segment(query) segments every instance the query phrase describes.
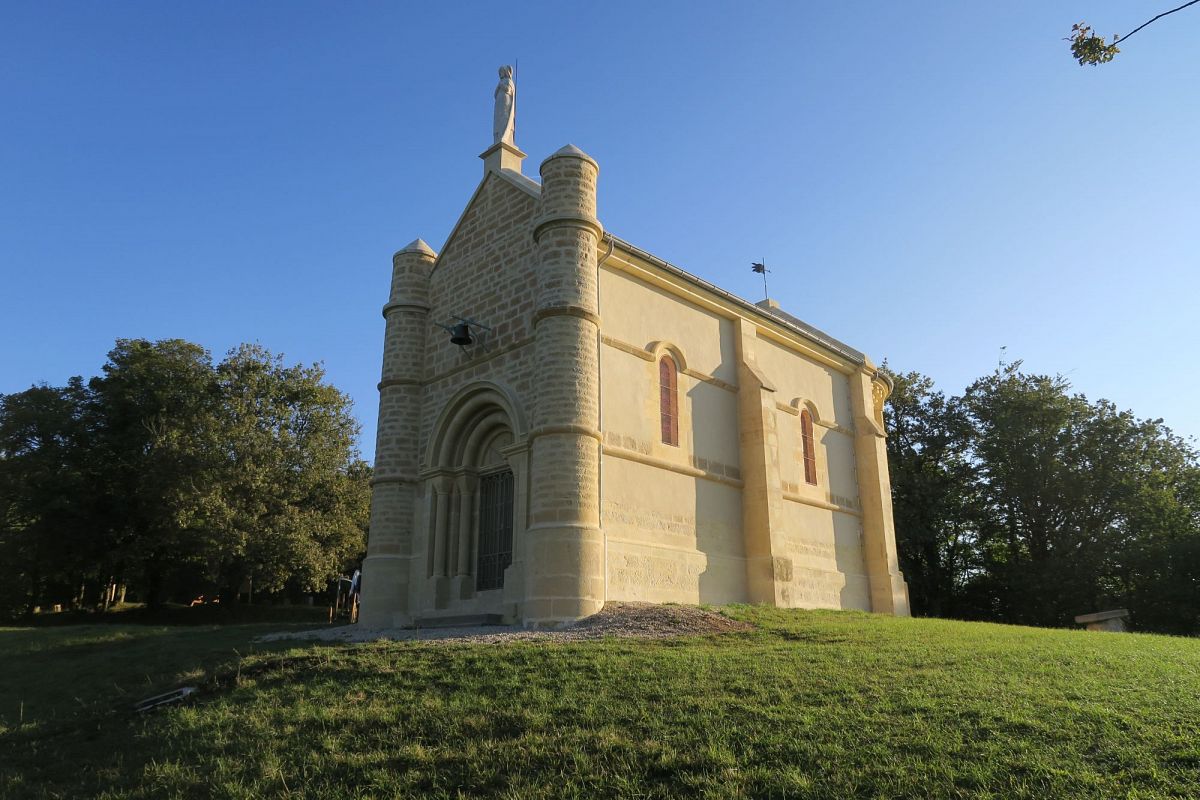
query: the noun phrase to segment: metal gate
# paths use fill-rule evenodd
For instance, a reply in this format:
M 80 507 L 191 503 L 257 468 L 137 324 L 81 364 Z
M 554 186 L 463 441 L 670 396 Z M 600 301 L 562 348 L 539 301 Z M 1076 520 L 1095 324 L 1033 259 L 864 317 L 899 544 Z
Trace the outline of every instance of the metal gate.
M 504 571 L 512 562 L 514 481 L 512 471 L 506 470 L 481 477 L 480 482 L 479 541 L 476 587 L 480 591 L 501 588 L 503 584 Z

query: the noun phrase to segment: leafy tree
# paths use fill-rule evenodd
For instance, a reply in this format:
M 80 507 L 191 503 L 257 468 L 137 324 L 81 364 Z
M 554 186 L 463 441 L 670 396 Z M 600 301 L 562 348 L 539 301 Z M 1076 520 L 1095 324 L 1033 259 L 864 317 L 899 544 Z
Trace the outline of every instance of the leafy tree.
M 913 609 L 916 614 L 938 616 L 962 614 L 963 586 L 976 567 L 974 518 L 975 500 L 974 468 L 968 457 L 971 428 L 959 401 L 934 390 L 932 380 L 915 372 L 900 374 L 888 372 L 895 385 L 884 411 L 889 434 L 887 442 L 893 489 L 893 505 L 901 567 L 907 579 Z
M 1087 610 L 1131 603 L 1136 594 L 1149 622 L 1158 614 L 1160 584 L 1150 585 L 1142 572 L 1153 563 L 1145 555 L 1148 550 L 1169 558 L 1163 537 L 1185 548 L 1200 535 L 1193 508 L 1199 499 L 1193 492 L 1196 455 L 1158 420 L 1141 420 L 1103 400 L 1093 404 L 1070 390 L 1065 378 L 1022 374 L 1017 362 L 969 386 L 964 401 L 976 429 L 973 451 L 984 481 L 980 536 L 988 571 L 996 581 L 1000 615 L 1009 621 L 1048 625 L 1070 624 L 1074 615 Z
M 1137 611 L 1138 624 L 1148 629 L 1174 633 L 1193 634 L 1200 630 L 1200 462 L 1194 449 L 1155 420 L 1142 425 L 1155 427 L 1155 435 L 1142 438 L 1144 453 L 1135 491 L 1128 502 L 1127 552 L 1121 576 L 1129 605 Z
M 140 598 L 155 604 L 220 589 L 228 602 L 248 580 L 257 591 L 315 591 L 362 552 L 368 515 L 370 468 L 358 457 L 353 443 L 358 431 L 348 398 L 326 382 L 321 367 L 289 366 L 259 346 L 242 345 L 216 366 L 205 348 L 180 340 L 118 340 L 100 374 L 86 383 L 76 377 L 64 388 L 41 386 L 0 399 L 0 615 L 9 616 L 49 602 L 96 603 L 110 584 L 128 584 Z
M 1069 625 L 1076 614 L 1116 606 L 1131 606 L 1137 625 L 1154 630 L 1189 633 L 1200 629 L 1200 460 L 1194 450 L 1157 420 L 1141 420 L 1103 400 L 1091 404 L 1062 378 L 1024 373 L 1016 362 L 974 382 L 961 397 L 946 398 L 916 373 L 896 376 L 896 390 L 889 399 L 890 451 L 898 543 L 916 611 L 1042 625 Z
M 1110 44 L 1102 37 L 1095 34 L 1090 26 L 1083 22 L 1073 25 L 1071 35 L 1066 40 L 1070 42 L 1071 55 L 1082 65 L 1096 65 L 1110 62 L 1119 53 L 1118 42 L 1123 42 L 1131 36 L 1159 19 L 1184 9 L 1200 1 L 1200 0 L 1191 0 L 1182 5 L 1157 15 L 1124 36 L 1114 35 L 1113 40 Z
M 98 476 L 104 491 L 104 519 L 110 529 L 112 569 L 142 589 L 145 598 L 154 606 L 166 600 L 169 589 L 185 574 L 202 570 L 211 540 L 207 535 L 209 518 L 218 487 L 212 451 L 219 440 L 219 396 L 210 354 L 203 347 L 180 340 L 118 340 L 100 376 L 89 382 L 98 419 L 97 456 L 105 466 Z
M 1125 489 L 1119 448 L 1100 427 L 1084 397 L 1068 395 L 1064 379 L 1021 374 L 1018 363 L 1000 369 L 969 387 L 963 400 L 974 426 L 973 452 L 981 475 L 980 543 L 988 574 L 995 581 L 999 615 L 1007 621 L 1037 624 L 1066 624 L 1073 615 L 1101 603 L 1100 570 L 1106 551 L 1115 547 L 1116 494 Z
M 78 588 L 103 547 L 86 517 L 92 491 L 85 459 L 91 438 L 85 408 L 86 391 L 79 378 L 72 378 L 67 387 L 35 386 L 23 392 L 0 396 L 0 562 L 10 566 L 0 583 L 0 614 L 29 613 L 40 602 L 72 603 L 78 600 Z
M 316 590 L 341 570 L 343 563 L 363 549 L 363 521 L 367 512 L 366 465 L 352 455 L 359 425 L 350 413 L 350 399 L 326 383 L 321 367 L 288 366 L 259 346 L 245 345 L 231 352 L 216 370 L 221 396 L 222 463 L 220 468 L 219 545 L 211 548 L 210 572 L 227 593 L 235 595 L 238 586 L 247 579 L 265 591 L 280 591 L 289 580 L 302 590 Z

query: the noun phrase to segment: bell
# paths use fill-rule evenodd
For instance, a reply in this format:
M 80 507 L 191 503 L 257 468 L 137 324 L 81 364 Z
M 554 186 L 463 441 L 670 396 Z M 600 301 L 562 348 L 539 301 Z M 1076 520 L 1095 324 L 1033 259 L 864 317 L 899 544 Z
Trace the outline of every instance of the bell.
M 474 339 L 471 334 L 469 325 L 463 321 L 451 327 L 451 343 L 460 346 L 466 346 L 474 343 Z

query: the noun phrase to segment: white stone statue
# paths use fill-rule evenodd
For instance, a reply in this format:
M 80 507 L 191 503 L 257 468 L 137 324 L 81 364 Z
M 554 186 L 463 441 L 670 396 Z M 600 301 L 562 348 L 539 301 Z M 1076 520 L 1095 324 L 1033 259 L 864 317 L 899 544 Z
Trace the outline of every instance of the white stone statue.
M 515 84 L 513 80 L 513 67 L 506 65 L 499 68 L 500 80 L 494 92 L 495 103 L 493 131 L 495 144 L 503 142 L 514 146 L 515 114 Z

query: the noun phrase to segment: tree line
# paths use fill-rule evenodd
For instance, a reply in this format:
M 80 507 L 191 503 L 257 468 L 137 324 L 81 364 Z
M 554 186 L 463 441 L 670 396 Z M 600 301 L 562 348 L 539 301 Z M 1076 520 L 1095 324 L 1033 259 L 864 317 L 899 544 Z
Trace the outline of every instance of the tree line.
M 369 510 L 370 469 L 354 449 L 358 428 L 348 397 L 329 384 L 319 366 L 290 365 L 257 345 L 241 345 L 216 364 L 206 349 L 183 340 L 118 340 L 99 376 L 0 396 L 0 618 L 27 615 L 37 606 L 104 607 L 125 598 L 154 605 L 218 593 L 225 603 L 250 586 L 257 595 L 316 592 L 363 554 Z M 1060 376 L 1028 374 L 1018 361 L 977 380 L 958 395 L 948 396 L 920 373 L 890 373 L 896 385 L 885 406 L 898 549 L 915 614 L 1039 625 L 1071 625 L 1073 615 L 1119 606 L 1130 608 L 1138 628 L 1173 633 L 1200 633 L 1200 459 L 1195 448 L 1157 420 L 1140 419 L 1106 401 L 1090 402 Z
M 1005 364 L 952 397 L 936 389 L 932 380 L 916 372 L 892 374 L 896 386 L 885 407 L 899 555 L 915 614 L 1049 626 L 1071 625 L 1075 615 L 1117 607 L 1128 607 L 1138 629 L 1181 634 L 1200 632 L 1200 461 L 1195 448 L 1156 419 L 1140 419 L 1105 400 L 1090 402 L 1061 376 L 1029 374 L 1017 363 Z
M 369 469 L 354 447 L 358 429 L 348 397 L 326 382 L 322 367 L 291 365 L 257 345 L 241 344 L 217 364 L 205 348 L 179 339 L 154 341 L 118 339 L 99 376 L 71 378 L 65 386 L 40 385 L 0 397 L 0 618 L 27 615 L 37 606 L 103 608 L 124 598 L 154 605 L 215 594 L 228 603 L 247 587 L 257 595 L 319 591 L 364 550 L 369 506 Z

